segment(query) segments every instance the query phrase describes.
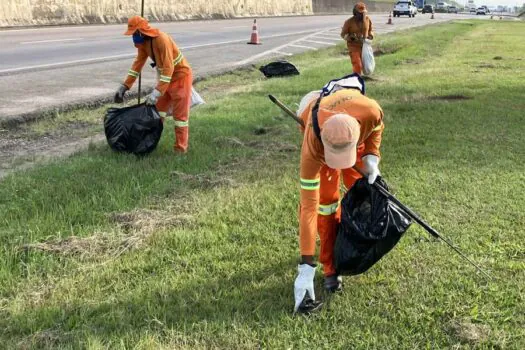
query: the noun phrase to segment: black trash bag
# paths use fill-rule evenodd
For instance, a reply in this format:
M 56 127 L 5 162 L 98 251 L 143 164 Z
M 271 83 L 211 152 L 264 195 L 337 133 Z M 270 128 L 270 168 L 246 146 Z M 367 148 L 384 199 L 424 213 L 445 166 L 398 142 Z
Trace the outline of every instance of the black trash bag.
M 160 116 L 157 110 L 154 106 L 147 106 L 143 103 L 129 107 L 123 108 L 109 108 L 104 118 L 104 125 L 106 138 L 109 145 L 115 151 L 132 153 L 136 155 L 144 155 L 153 151 L 156 147 L 160 139 L 163 129 L 163 124 Z
M 366 178 L 360 178 L 346 194 L 341 203 L 341 222 L 339 226 L 334 249 L 334 264 L 339 275 L 356 275 L 365 272 L 393 248 L 412 222 L 408 215 L 391 202 L 373 186 L 369 185 Z M 388 186 L 379 176 L 376 181 L 388 190 Z
M 268 78 L 275 77 L 280 77 L 296 75 L 300 74 L 296 67 L 288 61 L 280 60 L 281 61 L 272 62 L 264 66 L 262 66 L 258 69 Z

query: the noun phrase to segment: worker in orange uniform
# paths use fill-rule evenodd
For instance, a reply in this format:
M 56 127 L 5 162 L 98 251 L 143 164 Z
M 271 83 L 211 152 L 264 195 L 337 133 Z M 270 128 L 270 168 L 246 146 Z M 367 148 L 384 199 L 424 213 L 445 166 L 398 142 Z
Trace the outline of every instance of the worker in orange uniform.
M 135 46 L 138 50 L 137 56 L 130 70 L 124 83 L 120 86 L 115 95 L 115 102 L 122 102 L 126 91 L 130 89 L 139 75 L 148 57 L 153 60 L 152 66 L 157 68 L 158 78 L 158 83 L 154 90 L 146 97 L 146 105 L 156 105 L 161 117 L 166 117 L 168 112 L 172 111 L 175 122 L 175 134 L 176 138 L 174 150 L 180 153 L 186 153 L 188 148 L 189 127 L 188 123 L 193 79 L 191 68 L 174 41 L 168 34 L 150 26 L 147 20 L 139 16 L 133 16 L 128 21 L 128 30 L 123 34 L 132 36 Z
M 362 47 L 365 39 L 373 39 L 374 35 L 372 27 L 372 22 L 369 16 L 366 15 L 367 12 L 365 3 L 359 2 L 353 7 L 353 16 L 347 20 L 345 22 L 342 28 L 341 35 L 342 38 L 347 41 L 347 45 L 353 68 L 354 73 L 362 74 Z
M 320 251 L 319 260 L 324 266 L 324 286 L 327 291 L 334 292 L 342 288 L 342 280 L 334 268 L 333 254 L 337 225 L 340 220 L 339 193 L 341 173 L 345 187 L 349 190 L 361 175 L 351 167 L 355 165 L 367 175 L 369 183 L 374 183 L 379 174 L 380 147 L 383 129 L 383 111 L 376 101 L 365 96 L 364 82 L 359 75 L 354 74 L 339 80 L 333 80 L 320 91 L 310 93 L 304 97 L 299 106 L 298 114 L 305 124 L 301 155 L 300 172 L 301 191 L 300 196 L 300 223 L 299 234 L 301 261 L 298 267 L 298 275 L 294 283 L 295 311 L 305 302 L 315 300 L 314 285 L 315 268 L 314 259 L 317 231 L 320 237 Z

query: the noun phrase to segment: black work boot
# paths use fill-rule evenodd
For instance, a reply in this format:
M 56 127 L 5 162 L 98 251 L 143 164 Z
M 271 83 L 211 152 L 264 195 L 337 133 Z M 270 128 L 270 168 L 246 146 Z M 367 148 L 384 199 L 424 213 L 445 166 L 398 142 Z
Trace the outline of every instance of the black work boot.
M 330 276 L 325 276 L 324 281 L 324 287 L 327 292 L 333 293 L 338 292 L 342 290 L 342 276 L 336 275 L 335 274 Z

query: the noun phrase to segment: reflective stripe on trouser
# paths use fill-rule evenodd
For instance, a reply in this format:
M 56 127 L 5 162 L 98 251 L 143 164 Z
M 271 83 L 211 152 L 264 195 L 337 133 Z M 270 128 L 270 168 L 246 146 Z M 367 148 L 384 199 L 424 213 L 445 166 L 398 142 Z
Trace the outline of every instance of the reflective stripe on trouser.
M 177 151 L 186 152 L 188 147 L 189 135 L 189 128 L 188 124 L 191 101 L 192 75 L 191 73 L 184 76 L 174 76 L 164 95 L 160 97 L 157 106 L 158 111 L 168 112 L 172 109 L 172 114 L 175 121 L 175 139 L 174 149 Z
M 340 172 L 342 172 L 345 187 L 349 189 L 361 175 L 353 169 L 334 170 L 325 165 L 321 168 L 320 187 L 320 203 L 317 224 L 320 240 L 320 248 L 319 261 L 323 265 L 324 275 L 329 276 L 336 273 L 335 267 L 333 263 L 333 253 L 337 230 L 337 226 L 340 221 L 340 208 L 339 204 L 340 192 Z M 362 167 L 361 156 L 362 156 L 364 147 L 362 146 L 358 148 L 357 165 Z

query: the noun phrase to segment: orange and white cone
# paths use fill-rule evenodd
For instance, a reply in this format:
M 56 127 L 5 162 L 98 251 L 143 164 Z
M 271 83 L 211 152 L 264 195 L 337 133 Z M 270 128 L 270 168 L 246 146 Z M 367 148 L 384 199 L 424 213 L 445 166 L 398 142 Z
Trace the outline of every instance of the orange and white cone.
M 259 39 L 259 37 L 257 27 L 256 19 L 254 19 L 254 22 L 252 28 L 252 32 L 250 42 L 246 43 L 248 44 L 255 45 L 260 45 L 261 43 Z
M 389 13 L 389 16 L 387 24 L 393 25 L 391 24 L 393 24 L 392 19 L 392 15 L 393 14 Z

